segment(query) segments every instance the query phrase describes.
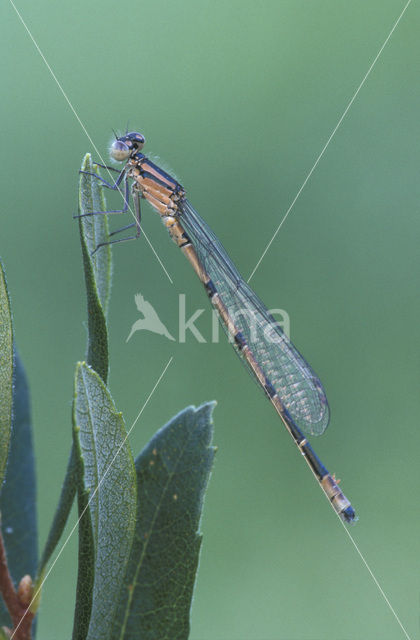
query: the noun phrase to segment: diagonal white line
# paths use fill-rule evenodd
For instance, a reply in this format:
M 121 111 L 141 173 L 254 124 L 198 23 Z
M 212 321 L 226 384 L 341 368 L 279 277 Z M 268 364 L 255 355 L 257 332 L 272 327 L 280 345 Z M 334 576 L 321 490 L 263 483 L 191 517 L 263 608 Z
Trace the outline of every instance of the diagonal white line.
M 343 527 L 355 549 L 370 575 L 374 583 L 401 629 L 408 640 L 412 640 L 402 623 L 391 603 L 369 565 L 354 539 L 350 533 L 340 514 L 335 509 L 332 503 L 325 492 L 323 490 L 323 496 L 327 501 Z M 315 473 L 314 469 L 309 464 L 309 469 L 319 484 L 319 480 Z
M 412 640 L 402 623 L 399 617 L 394 609 L 391 604 L 387 596 L 382 588 L 373 572 L 348 529 L 338 514 L 336 514 L 355 549 L 373 580 L 375 584 L 401 629 L 407 639 L 408 640 Z
M 173 355 L 166 365 L 144 403 L 122 442 L 104 473 L 101 479 L 92 494 L 87 504 L 81 513 L 78 519 L 60 549 L 50 568 L 42 580 L 38 588 L 34 594 L 31 601 L 17 626 L 15 628 L 9 640 L 12 640 L 20 626 L 26 614 L 30 609 L 33 603 L 37 598 L 43 586 L 72 536 L 89 506 L 92 500 L 98 491 L 102 483 L 112 466 L 120 451 L 127 440 L 132 430 L 136 424 L 150 400 L 162 379 L 173 359 Z
M 47 68 L 68 105 L 96 153 L 103 165 L 106 165 L 106 163 L 82 121 L 72 103 L 67 95 L 58 79 L 39 46 L 29 28 L 25 22 L 21 14 L 12 0 L 9 1 L 32 42 Z M 143 234 L 152 251 L 170 282 L 173 284 L 173 281 L 147 235 L 142 228 Z M 129 204 L 128 209 L 134 220 L 136 221 L 135 215 Z M 110 171 L 106 169 L 107 172 L 113 181 L 115 181 Z M 118 187 L 119 194 L 123 195 L 121 189 Z
M 247 282 L 249 283 L 259 266 L 288 216 L 293 207 L 307 183 L 322 157 L 353 103 L 368 77 L 384 49 L 405 12 L 412 0 L 408 0 L 406 4 L 374 59 L 347 106 L 337 123 L 327 141 L 321 151 L 299 190 L 283 217 L 280 223 L 248 278 Z
M 141 229 L 142 234 L 152 251 L 155 257 L 159 263 L 162 269 L 166 275 L 169 280 L 171 284 L 173 284 L 173 280 L 172 279 L 156 251 L 149 238 L 146 234 L 143 227 Z M 130 211 L 134 218 L 134 214 L 130 207 L 129 206 Z

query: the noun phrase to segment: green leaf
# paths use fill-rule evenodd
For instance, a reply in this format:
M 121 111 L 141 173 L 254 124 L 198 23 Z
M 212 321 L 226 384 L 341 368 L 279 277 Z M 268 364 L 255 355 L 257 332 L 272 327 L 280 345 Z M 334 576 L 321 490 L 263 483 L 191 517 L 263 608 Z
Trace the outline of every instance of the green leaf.
M 121 413 L 117 412 L 108 391 L 99 376 L 84 363 L 79 363 L 76 370 L 74 414 L 75 434 L 83 461 L 84 474 L 83 479 L 85 492 L 89 492 L 89 509 L 92 525 L 95 554 L 95 570 L 92 609 L 87 639 L 92 640 L 105 640 L 112 637 L 113 622 L 117 612 L 118 599 L 133 540 L 137 503 L 136 476 L 133 462 Z M 81 621 L 76 621 L 76 629 Z
M 93 254 L 98 244 L 107 241 L 109 237 L 107 219 L 107 215 L 94 215 L 79 219 L 80 238 L 81 242 L 87 295 L 88 329 L 88 343 L 86 359 L 88 363 L 100 376 L 106 383 L 108 372 L 108 342 L 106 322 L 106 316 L 110 294 L 111 280 L 111 250 L 109 245 L 101 248 Z M 102 188 L 95 177 L 80 173 L 79 196 L 79 214 L 84 215 L 93 211 L 102 211 L 107 210 Z M 80 170 L 98 173 L 97 168 L 93 166 L 90 154 L 86 154 Z
M 0 500 L 1 520 L 2 533 L 6 549 L 9 570 L 16 586 L 24 575 L 28 574 L 34 577 L 37 565 L 37 533 L 35 470 L 28 384 L 22 362 L 15 351 L 15 370 L 13 394 L 13 408 L 12 431 L 9 456 L 5 479 Z M 11 626 L 9 614 L 1 602 L 0 625 Z
M 94 254 L 91 263 L 94 274 L 99 300 L 106 315 L 110 296 L 111 282 L 111 249 L 109 245 Z M 79 194 L 79 206 L 80 214 L 85 214 L 94 211 L 106 211 L 106 203 L 100 183 L 95 177 L 80 173 Z M 80 219 L 83 231 L 83 239 L 86 245 L 89 255 L 94 252 L 98 244 L 108 241 L 109 237 L 107 215 L 96 215 Z M 82 163 L 81 170 L 99 174 L 97 166 L 93 165 L 90 154 L 86 154 Z
M 13 385 L 13 333 L 11 311 L 10 303 L 5 275 L 2 263 L 0 261 L 0 487 L 1 487 L 5 473 L 8 455 L 12 421 Z
M 88 344 L 86 360 L 94 368 L 106 383 L 108 372 L 108 343 L 106 321 L 106 313 L 109 301 L 111 284 L 111 254 L 110 247 L 105 247 L 91 256 L 98 243 L 106 241 L 108 237 L 107 216 L 98 215 L 79 219 L 79 226 L 84 268 L 87 299 L 88 325 Z M 59 501 L 44 550 L 38 572 L 40 578 L 61 537 L 71 509 L 76 491 L 78 461 L 72 448 Z M 93 211 L 102 211 L 106 209 L 106 205 L 102 190 L 94 177 L 80 174 L 79 191 L 79 213 L 84 214 Z M 88 153 L 83 160 L 81 171 L 97 172 L 92 163 L 91 157 Z
M 213 432 L 211 417 L 215 403 L 207 403 L 198 408 L 190 407 L 181 412 L 159 430 L 135 461 L 138 486 L 138 513 L 134 543 L 118 608 L 119 614 L 114 630 L 113 638 L 123 640 L 185 640 L 189 634 L 189 616 L 196 572 L 198 566 L 201 536 L 198 532 L 204 497 L 213 461 L 215 449 L 210 446 Z
M 85 640 L 88 634 L 92 604 L 95 563 L 95 546 L 93 536 L 92 523 L 90 515 L 89 504 L 90 491 L 86 488 L 84 480 L 85 476 L 84 460 L 77 426 L 74 421 L 76 414 L 73 410 L 73 426 L 74 444 L 72 452 L 77 465 L 78 491 L 79 538 L 78 545 L 78 572 L 74 621 L 72 640 Z

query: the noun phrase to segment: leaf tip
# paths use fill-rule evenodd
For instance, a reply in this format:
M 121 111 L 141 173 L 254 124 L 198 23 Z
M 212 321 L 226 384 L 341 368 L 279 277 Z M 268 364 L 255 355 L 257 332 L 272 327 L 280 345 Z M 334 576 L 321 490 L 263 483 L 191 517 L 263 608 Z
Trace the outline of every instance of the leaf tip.
M 83 158 L 81 166 L 81 171 L 85 171 L 89 169 L 90 168 L 92 164 L 92 161 L 91 154 L 87 152 Z

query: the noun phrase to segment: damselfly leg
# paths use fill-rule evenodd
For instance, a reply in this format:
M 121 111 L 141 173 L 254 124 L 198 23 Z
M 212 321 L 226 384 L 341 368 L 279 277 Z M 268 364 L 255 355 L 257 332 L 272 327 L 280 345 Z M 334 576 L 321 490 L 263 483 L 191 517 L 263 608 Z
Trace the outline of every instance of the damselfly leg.
M 94 172 L 80 171 L 79 174 L 89 175 L 98 180 L 100 184 L 112 190 L 121 192 L 120 186 L 123 181 L 124 185 L 124 205 L 122 209 L 116 210 L 96 211 L 74 216 L 74 218 L 82 218 L 96 215 L 119 214 L 125 214 L 129 209 L 129 200 L 130 190 L 126 170 L 119 171 L 114 168 L 95 162 L 96 166 L 117 172 L 119 175 L 114 184 L 109 182 Z M 141 232 L 141 210 L 138 191 L 133 189 L 133 196 L 134 214 L 135 222 L 124 226 L 110 233 L 109 237 L 113 236 L 128 229 L 136 227 L 136 235 L 109 241 L 98 244 L 92 255 L 100 248 L 107 245 L 123 242 L 127 240 L 138 239 Z
M 113 167 L 111 167 L 98 163 L 93 163 L 97 166 L 119 173 L 118 177 L 114 183 L 110 183 L 101 176 L 94 172 L 82 171 L 81 169 L 78 174 L 90 175 L 94 177 L 106 187 L 112 190 L 119 190 L 119 186 L 124 179 L 124 177 L 126 174 L 126 170 L 119 171 Z
M 98 244 L 93 253 L 93 254 L 101 247 L 126 241 L 131 240 L 135 240 L 139 238 L 141 233 L 141 212 L 140 199 L 139 194 L 137 190 L 132 191 L 133 201 L 135 222 L 114 231 L 109 234 L 110 237 L 115 235 L 121 232 L 131 228 L 136 227 L 136 235 L 126 237 L 108 241 Z
M 104 186 L 112 190 L 121 192 L 120 186 L 121 182 L 124 182 L 124 204 L 123 208 L 118 210 L 96 211 L 74 216 L 72 217 L 77 218 L 87 217 L 95 215 L 122 214 L 128 212 L 129 202 L 129 186 L 127 176 L 125 170 L 120 172 L 118 177 L 114 184 L 109 183 L 97 174 L 93 172 L 79 171 L 80 174 L 89 175 L 96 179 Z M 97 165 L 100 166 L 105 167 L 105 165 Z
M 94 165 L 108 170 L 111 171 L 121 174 L 121 169 L 118 169 L 112 166 L 106 165 L 96 162 L 95 161 Z M 78 171 L 80 172 L 78 173 L 90 173 L 88 172 Z

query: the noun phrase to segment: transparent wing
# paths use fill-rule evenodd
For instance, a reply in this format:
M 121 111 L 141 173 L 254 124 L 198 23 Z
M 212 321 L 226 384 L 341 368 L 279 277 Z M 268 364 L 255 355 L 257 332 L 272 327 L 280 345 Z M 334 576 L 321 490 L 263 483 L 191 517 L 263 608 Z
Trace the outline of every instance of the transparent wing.
M 188 201 L 184 200 L 181 205 L 181 216 L 180 220 L 192 243 L 204 268 L 212 280 L 221 299 L 227 308 L 237 327 L 242 333 L 255 358 L 275 389 L 292 418 L 299 428 L 312 435 L 320 435 L 325 431 L 329 421 L 329 409 L 325 392 L 319 379 L 270 314 L 262 302 L 242 278 L 218 239 Z

